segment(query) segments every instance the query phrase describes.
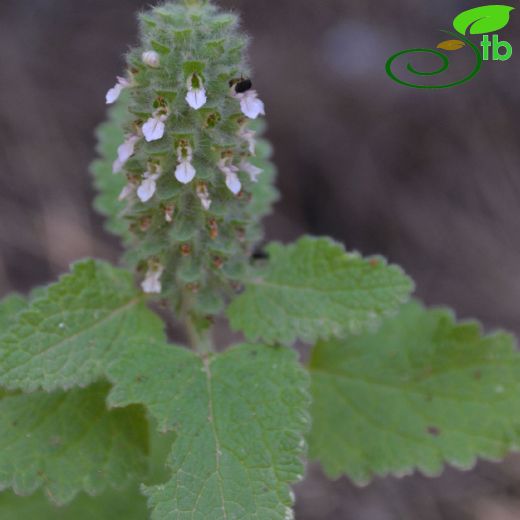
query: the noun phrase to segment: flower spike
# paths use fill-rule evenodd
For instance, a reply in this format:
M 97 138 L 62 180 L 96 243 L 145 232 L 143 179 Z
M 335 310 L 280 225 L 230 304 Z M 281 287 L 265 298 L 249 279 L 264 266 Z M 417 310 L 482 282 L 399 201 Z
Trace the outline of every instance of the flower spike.
M 114 101 L 124 89 L 131 87 L 131 95 L 121 96 L 111 118 L 120 121 L 124 139 L 110 160 L 113 172 L 122 175 L 119 191 L 113 194 L 122 204 L 113 205 L 118 211 L 119 224 L 110 227 L 123 235 L 131 251 L 128 256 L 132 265 L 139 270 L 145 265 L 142 287 L 145 292 L 163 295 L 179 313 L 188 305 L 185 301 L 188 286 L 198 290 L 190 293 L 192 311 L 206 317 L 214 314 L 217 301 L 223 303 L 227 295 L 236 288 L 237 273 L 248 264 L 256 242 L 261 236 L 258 221 L 269 209 L 276 196 L 274 188 L 259 182 L 261 171 L 273 171 L 268 162 L 269 147 L 261 136 L 262 126 L 251 122 L 266 111 L 248 77 L 247 37 L 240 32 L 238 18 L 232 14 L 225 14 L 209 0 L 190 0 L 165 1 L 142 16 L 140 45 L 127 53 L 128 76 L 119 80 L 108 100 Z M 161 276 L 163 269 L 156 267 L 159 263 L 171 270 L 167 278 Z M 216 300 L 208 300 L 209 290 L 218 292 Z M 219 269 L 215 268 L 215 258 L 222 258 Z M 220 52 L 221 41 L 225 52 Z

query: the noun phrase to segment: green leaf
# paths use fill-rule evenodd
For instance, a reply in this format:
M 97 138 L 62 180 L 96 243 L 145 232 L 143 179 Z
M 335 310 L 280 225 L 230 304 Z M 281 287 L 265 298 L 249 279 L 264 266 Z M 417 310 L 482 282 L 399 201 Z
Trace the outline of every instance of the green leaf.
M 125 243 L 129 241 L 131 236 L 128 227 L 128 223 L 119 215 L 125 207 L 125 202 L 118 201 L 118 197 L 126 183 L 126 178 L 123 174 L 113 175 L 112 166 L 117 156 L 117 150 L 124 140 L 124 133 L 123 129 L 129 117 L 127 93 L 123 93 L 115 104 L 108 112 L 108 121 L 100 125 L 96 132 L 98 141 L 97 150 L 100 158 L 93 162 L 90 169 L 94 177 L 94 184 L 99 193 L 94 202 L 95 209 L 107 218 L 106 225 L 107 230 L 114 234 L 122 237 Z
M 444 309 L 426 310 L 416 302 L 404 307 L 399 316 L 388 320 L 378 332 L 345 341 L 322 342 L 313 351 L 310 364 L 313 402 L 312 409 L 313 427 L 309 439 L 311 457 L 320 461 L 328 475 L 336 477 L 343 473 L 364 484 L 375 475 L 403 475 L 411 473 L 415 468 L 430 476 L 440 474 L 445 462 L 462 469 L 471 469 L 478 457 L 495 460 L 501 459 L 509 450 L 518 448 L 520 441 L 520 357 L 511 336 L 501 333 L 483 337 L 478 323 L 472 322 L 456 323 L 451 313 Z
M 163 484 L 146 488 L 154 520 L 189 518 L 194 519 L 268 518 L 273 520 L 291 518 L 292 497 L 288 485 L 299 480 L 303 473 L 304 436 L 309 421 L 307 413 L 308 404 L 307 375 L 298 363 L 294 352 L 288 349 L 246 345 L 233 348 L 220 355 L 202 359 L 190 352 L 177 347 L 157 345 L 129 351 L 109 368 L 109 375 L 115 386 L 109 397 L 109 403 L 114 406 L 125 406 L 132 403 L 145 404 L 162 431 L 173 430 L 177 434 L 168 462 L 173 477 Z
M 136 406 L 110 411 L 106 407 L 105 400 L 109 387 L 105 382 L 84 389 L 48 394 L 41 392 L 30 394 L 3 395 L 0 402 L 0 489 L 12 488 L 17 494 L 28 495 L 42 487 L 51 500 L 59 504 L 67 503 L 81 490 L 93 495 L 101 492 L 110 485 L 122 488 L 137 476 L 142 476 L 146 469 L 146 457 L 148 449 L 148 432 L 146 419 L 141 407 Z
M 12 294 L 7 296 L 7 297 L 0 301 L 0 335 L 2 335 L 9 326 L 13 323 L 16 318 L 18 313 L 27 305 L 26 299 L 22 296 L 18 294 Z
M 387 266 L 382 258 L 363 259 L 357 254 L 347 254 L 342 246 L 327 239 L 318 239 L 306 237 L 289 246 L 274 243 L 267 247 L 269 261 L 267 265 L 254 268 L 247 280 L 245 292 L 234 300 L 228 310 L 232 328 L 243 331 L 248 339 L 254 341 L 260 338 L 269 343 L 279 342 L 289 344 L 299 338 L 310 343 L 317 339 L 354 333 L 376 326 L 384 315 L 395 312 L 400 304 L 407 300 L 414 285 L 398 266 Z
M 64 276 L 55 284 L 48 287 L 20 314 L 15 322 L 0 339 L 0 385 L 10 389 L 19 389 L 29 392 L 38 389 L 49 391 L 87 385 L 103 377 L 106 364 L 125 348 L 129 339 L 139 337 L 148 339 L 164 337 L 163 325 L 160 319 L 146 307 L 141 293 L 135 288 L 132 275 L 128 272 L 113 267 L 105 262 L 87 260 L 74 264 L 71 273 Z
M 489 5 L 471 9 L 463 12 L 456 17 L 453 24 L 455 29 L 460 33 L 465 35 L 469 29 L 469 34 L 485 34 L 497 31 L 505 27 L 509 22 L 511 12 L 515 8 L 505 5 Z
M 9 491 L 0 492 L 0 519 L 5 520 L 118 520 L 143 520 L 148 518 L 148 510 L 145 496 L 140 493 L 139 486 L 135 483 L 125 489 L 117 483 L 119 489 L 108 488 L 102 495 L 94 497 L 81 493 L 69 504 L 59 507 L 52 503 L 41 491 L 29 497 L 20 497 Z M 148 421 L 150 451 L 148 458 L 149 471 L 145 482 L 155 484 L 163 481 L 169 477 L 169 472 L 165 465 L 165 461 L 175 437 L 174 433 L 161 434 L 156 431 L 156 425 Z
M 132 520 L 145 520 L 147 516 L 146 498 L 140 494 L 138 488 L 135 486 L 122 492 L 110 491 L 98 497 L 93 497 L 83 494 L 79 495 L 72 503 L 66 506 L 57 507 L 50 503 L 42 493 L 29 497 L 20 497 L 10 492 L 0 493 L 0 519 L 5 520 Z

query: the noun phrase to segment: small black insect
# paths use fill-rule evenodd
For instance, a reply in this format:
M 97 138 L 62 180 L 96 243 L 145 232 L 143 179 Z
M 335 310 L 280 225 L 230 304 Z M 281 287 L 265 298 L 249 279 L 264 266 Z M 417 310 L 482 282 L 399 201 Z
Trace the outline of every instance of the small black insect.
M 252 81 L 248 78 L 241 78 L 239 79 L 231 80 L 229 83 L 231 88 L 234 88 L 235 92 L 239 94 L 239 93 L 243 93 L 251 89 L 252 87 Z

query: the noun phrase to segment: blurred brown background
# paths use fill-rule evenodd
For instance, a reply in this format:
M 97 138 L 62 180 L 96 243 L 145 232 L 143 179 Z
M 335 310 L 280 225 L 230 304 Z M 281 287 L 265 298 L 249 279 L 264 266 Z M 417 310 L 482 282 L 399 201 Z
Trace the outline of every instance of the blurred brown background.
M 517 230 L 520 214 L 520 88 L 520 14 L 513 13 L 511 25 L 499 34 L 516 49 L 510 62 L 485 64 L 477 78 L 465 86 L 443 91 L 411 90 L 390 82 L 384 71 L 385 60 L 396 51 L 417 46 L 433 47 L 443 38 L 438 29 L 448 29 L 456 13 L 485 3 L 459 0 L 371 2 L 357 0 L 222 0 L 220 5 L 241 11 L 246 29 L 253 34 L 252 58 L 255 84 L 268 108 L 269 136 L 274 143 L 283 198 L 267 225 L 269 239 L 291 240 L 303 232 L 331 235 L 365 254 L 381 253 L 404 266 L 417 282 L 419 295 L 429 303 L 451 304 L 461 317 L 478 316 L 488 328 L 503 326 L 520 333 L 517 310 L 520 299 L 520 237 Z M 102 220 L 90 210 L 93 193 L 87 168 L 94 155 L 94 127 L 105 118 L 104 94 L 124 65 L 122 55 L 136 37 L 135 11 L 149 5 L 140 0 L 0 0 L 0 295 L 13 290 L 26 291 L 33 285 L 54 280 L 73 260 L 89 255 L 116 260 L 120 252 L 118 242 L 102 230 Z M 450 469 L 437 481 L 423 478 L 383 479 L 360 491 L 345 479 L 329 484 L 314 465 L 309 470 L 309 479 L 298 487 L 297 520 L 510 520 L 520 518 L 520 462 L 513 457 L 500 466 L 481 462 L 476 470 L 465 475 Z

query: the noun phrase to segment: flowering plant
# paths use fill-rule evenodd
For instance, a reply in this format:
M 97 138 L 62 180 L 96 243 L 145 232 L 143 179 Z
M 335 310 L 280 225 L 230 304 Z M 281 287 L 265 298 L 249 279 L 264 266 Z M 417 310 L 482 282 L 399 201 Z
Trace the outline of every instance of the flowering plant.
M 0 488 L 1 518 L 87 518 L 93 509 L 97 518 L 210 519 L 293 519 L 294 496 L 290 486 L 303 479 L 305 457 L 319 461 L 331 478 L 344 474 L 363 484 L 376 475 L 405 475 L 416 469 L 433 476 L 447 463 L 470 469 L 477 457 L 498 458 L 517 446 L 520 438 L 519 357 L 512 338 L 503 332 L 485 336 L 475 322 L 458 323 L 448 310 L 427 308 L 409 299 L 414 285 L 401 269 L 380 257 L 364 258 L 327 238 L 304 237 L 292 245 L 268 244 L 263 255 L 255 255 L 263 236 L 260 223 L 277 198 L 270 145 L 263 136 L 265 108 L 251 80 L 246 55 L 248 39 L 240 30 L 237 17 L 203 0 L 168 2 L 140 15 L 141 41 L 127 56 L 128 70 L 106 94 L 110 120 L 99 128 L 99 158 L 92 167 L 98 192 L 95 207 L 107 217 L 107 229 L 121 237 L 126 249 L 121 268 L 93 259 L 78 262 L 58 282 L 26 296 L 12 295 L 0 302 Z M 214 343 L 215 320 L 224 318 L 246 339 L 230 347 Z M 161 316 L 170 315 L 185 329 L 187 345 L 169 343 Z M 312 345 L 310 360 L 302 365 L 293 346 L 298 341 Z

